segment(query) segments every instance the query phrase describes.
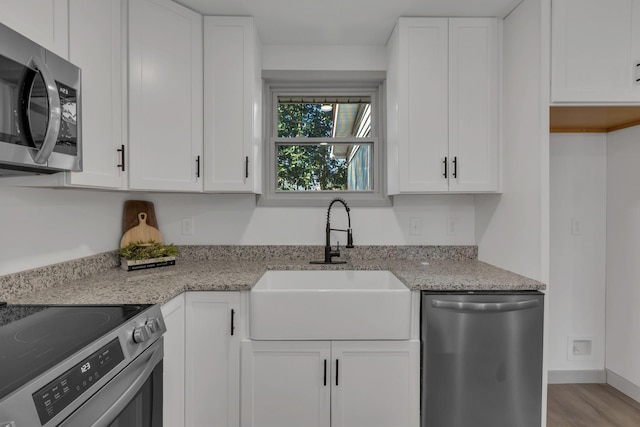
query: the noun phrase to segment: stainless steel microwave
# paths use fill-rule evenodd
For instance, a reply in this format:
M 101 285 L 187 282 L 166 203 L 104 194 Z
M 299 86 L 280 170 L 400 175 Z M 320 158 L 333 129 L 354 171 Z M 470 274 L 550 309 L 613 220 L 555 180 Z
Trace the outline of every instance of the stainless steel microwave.
M 39 174 L 48 174 L 64 171 L 82 171 L 81 108 L 81 73 L 79 68 L 9 28 L 0 23 L 0 177 Z

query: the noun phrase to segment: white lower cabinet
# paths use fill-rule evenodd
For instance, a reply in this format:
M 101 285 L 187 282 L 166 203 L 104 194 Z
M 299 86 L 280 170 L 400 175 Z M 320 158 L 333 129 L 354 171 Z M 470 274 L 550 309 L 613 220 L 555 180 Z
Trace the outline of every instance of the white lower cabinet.
M 331 344 L 333 366 L 337 372 L 332 372 L 331 409 L 331 427 L 354 427 L 358 426 L 377 427 L 411 427 L 419 425 L 419 400 L 420 372 L 419 368 L 420 342 L 416 341 L 355 341 L 351 342 L 335 341 Z
M 245 340 L 242 349 L 242 427 L 297 427 L 301 426 L 334 427 L 419 427 L 419 366 L 420 344 L 418 340 L 406 341 L 255 341 Z
M 167 426 L 178 427 L 184 426 L 185 388 L 185 297 L 183 293 L 162 305 L 161 309 L 167 330 L 164 335 L 163 383 L 163 424 Z
M 186 292 L 186 353 L 185 425 L 189 427 L 235 427 L 239 426 L 240 404 L 240 346 L 243 323 L 240 314 L 240 292 Z M 165 421 L 164 425 L 173 425 Z
M 242 351 L 242 414 L 241 418 L 243 427 L 273 426 L 284 427 L 330 427 L 330 367 L 331 353 L 330 342 L 324 341 L 244 341 Z

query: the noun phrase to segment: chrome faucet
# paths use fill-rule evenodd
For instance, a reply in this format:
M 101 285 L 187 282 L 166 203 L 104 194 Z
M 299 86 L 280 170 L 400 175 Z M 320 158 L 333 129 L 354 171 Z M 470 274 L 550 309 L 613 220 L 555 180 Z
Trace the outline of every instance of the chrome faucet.
M 339 241 L 335 249 L 331 249 L 330 235 L 331 231 L 339 231 L 347 233 L 347 241 L 346 248 L 354 248 L 353 242 L 353 238 L 350 219 L 350 209 L 345 201 L 341 198 L 335 198 L 330 202 L 327 213 L 326 232 L 326 236 L 324 252 L 324 261 L 311 261 L 312 264 L 343 264 L 347 261 L 334 261 L 332 257 L 340 257 Z M 348 229 L 339 229 L 331 228 L 330 221 L 331 208 L 335 202 L 341 203 L 345 208 L 348 218 Z

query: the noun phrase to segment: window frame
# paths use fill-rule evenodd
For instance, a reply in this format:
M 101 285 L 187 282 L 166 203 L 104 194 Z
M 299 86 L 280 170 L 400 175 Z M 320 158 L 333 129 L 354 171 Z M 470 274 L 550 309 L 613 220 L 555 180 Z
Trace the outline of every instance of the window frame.
M 263 190 L 256 203 L 260 206 L 326 206 L 333 198 L 340 197 L 348 201 L 350 206 L 391 206 L 391 202 L 386 192 L 386 152 L 385 135 L 384 81 L 378 81 L 271 81 L 265 80 L 264 90 L 263 169 Z M 284 143 L 299 145 L 308 144 L 313 145 L 328 139 L 347 144 L 371 144 L 373 156 L 370 173 L 373 185 L 373 190 L 331 190 L 297 191 L 277 190 L 277 145 Z M 372 123 L 371 136 L 366 138 L 313 138 L 313 142 L 306 138 L 277 137 L 278 121 L 277 113 L 278 96 L 333 96 L 369 96 L 371 101 L 371 117 Z

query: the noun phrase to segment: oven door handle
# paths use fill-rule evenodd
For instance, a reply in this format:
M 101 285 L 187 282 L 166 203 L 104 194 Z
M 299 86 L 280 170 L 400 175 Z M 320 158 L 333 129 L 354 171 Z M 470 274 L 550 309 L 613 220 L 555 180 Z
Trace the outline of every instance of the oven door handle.
M 58 139 L 61 121 L 61 105 L 57 85 L 53 75 L 42 58 L 38 56 L 32 56 L 27 66 L 34 68 L 41 73 L 46 89 L 49 109 L 49 114 L 46 132 L 42 146 L 33 157 L 35 163 L 40 164 L 46 163 L 54 149 Z
M 163 346 L 158 346 L 153 350 L 144 363 L 145 367 L 131 384 L 127 388 L 121 396 L 110 406 L 108 410 L 97 419 L 91 426 L 94 427 L 105 427 L 112 423 L 118 416 L 129 404 L 140 390 L 155 369 L 157 364 L 163 359 Z

